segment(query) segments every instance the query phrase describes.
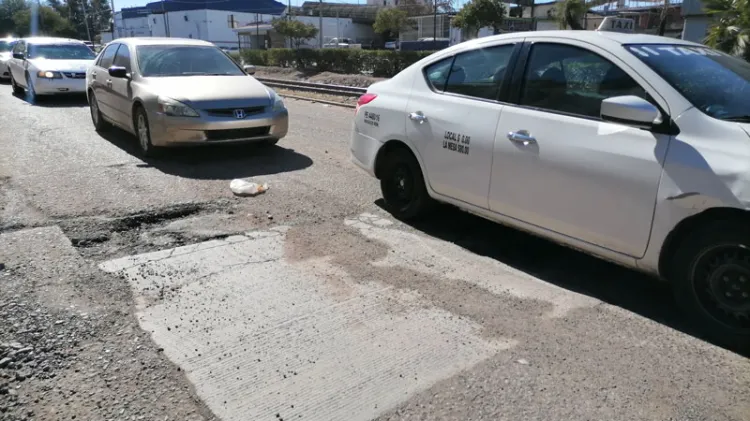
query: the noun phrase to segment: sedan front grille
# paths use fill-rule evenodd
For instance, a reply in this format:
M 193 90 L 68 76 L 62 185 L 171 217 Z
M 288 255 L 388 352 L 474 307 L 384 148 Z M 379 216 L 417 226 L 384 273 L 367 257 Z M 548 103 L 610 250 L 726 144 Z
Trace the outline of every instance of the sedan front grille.
M 207 140 L 210 141 L 239 140 L 267 136 L 270 132 L 270 126 L 264 126 L 262 127 L 236 129 L 214 130 L 203 131 Z
M 62 72 L 62 73 L 66 78 L 75 79 L 85 79 L 87 73 L 83 72 Z
M 219 117 L 235 117 L 235 111 L 242 110 L 244 114 L 244 118 L 257 114 L 262 113 L 266 108 L 262 106 L 257 107 L 246 107 L 232 108 L 210 109 L 205 110 L 209 115 Z

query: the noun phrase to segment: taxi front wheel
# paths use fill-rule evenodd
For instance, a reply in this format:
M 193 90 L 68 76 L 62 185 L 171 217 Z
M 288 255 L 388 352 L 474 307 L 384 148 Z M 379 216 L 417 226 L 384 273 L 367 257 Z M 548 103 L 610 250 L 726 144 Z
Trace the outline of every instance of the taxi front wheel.
M 418 162 L 411 152 L 403 148 L 399 148 L 391 151 L 385 156 L 381 176 L 381 189 L 387 210 L 397 218 L 403 220 L 413 219 L 426 213 L 431 209 L 434 203 L 427 192 L 423 176 Z
M 681 245 L 672 259 L 671 278 L 677 301 L 703 333 L 720 343 L 730 348 L 750 351 L 750 227 L 746 226 L 742 220 L 719 220 L 696 229 L 690 235 Z

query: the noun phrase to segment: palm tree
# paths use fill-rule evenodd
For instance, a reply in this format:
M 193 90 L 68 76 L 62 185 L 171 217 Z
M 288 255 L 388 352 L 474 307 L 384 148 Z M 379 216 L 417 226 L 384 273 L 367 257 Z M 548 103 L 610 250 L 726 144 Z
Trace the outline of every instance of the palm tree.
M 710 29 L 704 41 L 707 45 L 733 55 L 744 58 L 746 60 L 750 61 L 750 48 L 747 47 L 750 42 L 750 0 L 704 0 L 705 7 L 706 11 L 709 15 L 714 17 L 714 22 Z

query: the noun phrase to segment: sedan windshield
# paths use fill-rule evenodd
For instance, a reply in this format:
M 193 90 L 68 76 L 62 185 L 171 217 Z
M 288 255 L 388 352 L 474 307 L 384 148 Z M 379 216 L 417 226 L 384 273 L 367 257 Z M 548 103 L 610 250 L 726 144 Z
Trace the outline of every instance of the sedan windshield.
M 693 105 L 709 116 L 724 120 L 750 122 L 750 64 L 742 60 L 705 47 L 663 44 L 633 44 L 625 46 L 632 54 L 644 62 L 677 90 Z
M 92 60 L 97 56 L 88 47 L 83 44 L 32 44 L 28 46 L 28 54 L 27 58 L 32 59 L 37 59 L 41 58 L 53 60 Z
M 242 69 L 237 66 L 234 61 L 216 47 L 208 46 L 180 45 L 145 45 L 136 47 L 138 64 L 141 74 L 146 77 L 188 76 L 203 75 L 245 75 Z
M 14 44 L 14 42 L 5 40 L 0 40 L 0 52 L 9 52 L 12 48 Z

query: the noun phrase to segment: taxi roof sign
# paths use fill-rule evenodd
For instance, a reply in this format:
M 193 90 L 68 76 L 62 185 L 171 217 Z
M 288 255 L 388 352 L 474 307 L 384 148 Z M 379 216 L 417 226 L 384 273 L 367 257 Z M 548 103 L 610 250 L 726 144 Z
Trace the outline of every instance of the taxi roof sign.
M 634 32 L 635 21 L 633 19 L 623 18 L 619 18 L 610 16 L 604 18 L 597 30 L 598 31 L 621 32 L 630 33 Z

